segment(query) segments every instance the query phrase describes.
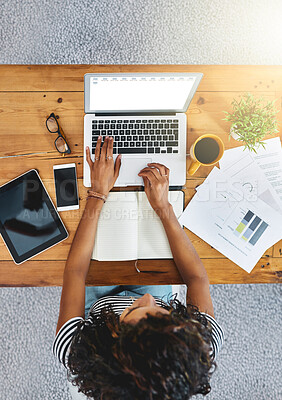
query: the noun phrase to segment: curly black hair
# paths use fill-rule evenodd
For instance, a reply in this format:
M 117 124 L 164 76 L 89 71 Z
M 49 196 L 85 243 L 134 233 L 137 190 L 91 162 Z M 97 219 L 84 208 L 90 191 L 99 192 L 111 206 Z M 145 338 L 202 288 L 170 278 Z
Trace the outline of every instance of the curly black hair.
M 207 394 L 210 390 L 209 380 L 216 367 L 212 354 L 211 341 L 211 325 L 194 305 L 183 306 L 178 300 L 173 299 L 164 307 L 171 313 L 167 314 L 159 313 L 153 315 L 147 314 L 147 318 L 140 319 L 135 325 L 128 323 L 120 322 L 119 316 L 113 312 L 110 306 L 105 307 L 97 316 L 90 313 L 90 319 L 81 322 L 73 338 L 68 359 L 68 379 L 74 385 L 78 386 L 78 390 L 90 398 L 97 400 L 179 400 L 188 399 L 195 394 Z

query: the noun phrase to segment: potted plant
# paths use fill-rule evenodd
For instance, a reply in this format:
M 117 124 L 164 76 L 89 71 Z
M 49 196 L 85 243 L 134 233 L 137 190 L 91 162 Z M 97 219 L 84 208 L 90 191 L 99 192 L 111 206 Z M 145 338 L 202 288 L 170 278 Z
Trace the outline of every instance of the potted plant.
M 235 140 L 243 141 L 245 145 L 244 150 L 247 148 L 256 153 L 256 149 L 261 145 L 264 147 L 262 140 L 265 136 L 274 134 L 278 132 L 278 126 L 276 118 L 276 114 L 280 112 L 273 108 L 276 100 L 265 103 L 265 99 L 261 98 L 255 98 L 251 93 L 247 93 L 242 96 L 240 101 L 233 99 L 232 103 L 233 109 L 233 113 L 224 112 L 226 116 L 223 120 L 232 122 L 229 134 L 229 141 L 232 136 Z

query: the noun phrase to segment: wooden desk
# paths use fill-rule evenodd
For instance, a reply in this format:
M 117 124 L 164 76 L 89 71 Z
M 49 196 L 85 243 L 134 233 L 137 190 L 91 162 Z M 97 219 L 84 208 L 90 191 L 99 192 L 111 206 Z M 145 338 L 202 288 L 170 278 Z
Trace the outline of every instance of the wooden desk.
M 1 65 L 0 73 L 0 185 L 32 168 L 37 169 L 55 203 L 55 199 L 52 167 L 55 164 L 75 162 L 77 167 L 80 197 L 85 197 L 86 191 L 82 184 L 83 168 L 83 122 L 84 110 L 83 79 L 85 73 L 94 72 L 203 72 L 204 77 L 188 110 L 188 147 L 199 136 L 207 132 L 219 135 L 223 140 L 227 148 L 239 145 L 235 140 L 228 141 L 229 122 L 221 121 L 224 117 L 223 110 L 230 110 L 233 97 L 248 91 L 262 95 L 270 99 L 278 98 L 276 105 L 281 109 L 282 87 L 282 66 L 245 66 L 141 65 L 129 66 L 111 65 L 91 66 L 83 65 L 25 66 Z M 46 251 L 20 266 L 14 264 L 2 240 L 0 240 L 0 286 L 38 286 L 61 285 L 65 260 L 84 206 L 84 201 L 80 202 L 80 210 L 60 213 L 71 236 L 67 240 Z M 186 230 L 188 235 L 203 261 L 208 273 L 211 284 L 226 283 L 273 283 L 281 281 L 282 271 L 282 242 L 278 243 L 267 251 L 250 274 L 240 268 L 199 238 Z M 162 270 L 164 274 L 138 274 L 134 267 L 134 262 L 91 262 L 87 283 L 96 285 L 129 284 L 154 284 L 181 283 L 182 281 L 172 260 L 147 260 L 138 262 L 139 270 Z M 53 139 L 45 128 L 45 118 L 52 111 L 60 117 L 60 122 L 66 134 L 72 150 L 71 156 L 62 158 L 54 148 Z M 204 180 L 211 169 L 202 167 L 192 178 L 187 176 L 185 195 L 187 204 L 195 192 L 194 188 Z M 282 123 L 282 112 L 277 117 Z

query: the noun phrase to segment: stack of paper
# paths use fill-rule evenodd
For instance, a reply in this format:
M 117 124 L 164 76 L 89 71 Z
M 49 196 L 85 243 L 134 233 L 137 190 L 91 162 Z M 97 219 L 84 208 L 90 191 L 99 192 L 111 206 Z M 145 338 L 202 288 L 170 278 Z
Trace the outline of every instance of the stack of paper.
M 266 250 L 282 238 L 282 152 L 280 138 L 265 140 L 265 149 L 261 147 L 256 154 L 247 150 L 243 151 L 244 146 L 224 151 L 224 155 L 220 162 L 220 169 L 214 168 L 202 185 L 197 188 L 197 192 L 179 219 L 179 222 L 249 273 Z

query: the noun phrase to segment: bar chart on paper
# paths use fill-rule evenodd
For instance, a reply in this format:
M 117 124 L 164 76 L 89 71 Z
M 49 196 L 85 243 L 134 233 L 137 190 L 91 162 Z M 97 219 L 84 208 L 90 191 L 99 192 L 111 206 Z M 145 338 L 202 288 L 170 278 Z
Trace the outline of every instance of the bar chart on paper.
M 254 246 L 263 234 L 267 228 L 268 224 L 250 210 L 248 210 L 234 231 L 235 235 L 245 241 Z
M 209 176 L 207 183 L 200 187 L 195 195 L 179 219 L 179 222 L 185 226 L 196 235 L 200 237 L 218 251 L 249 273 L 250 273 L 260 258 L 268 248 L 279 240 L 281 240 L 282 234 L 281 230 L 282 222 L 281 210 L 278 211 L 271 205 L 276 199 L 272 194 L 270 190 L 266 197 L 264 194 L 269 189 L 268 181 L 262 188 L 258 187 L 257 195 L 249 197 L 249 185 L 246 191 L 241 189 L 246 181 L 251 184 L 253 189 L 253 180 L 229 180 L 222 171 L 214 168 Z

